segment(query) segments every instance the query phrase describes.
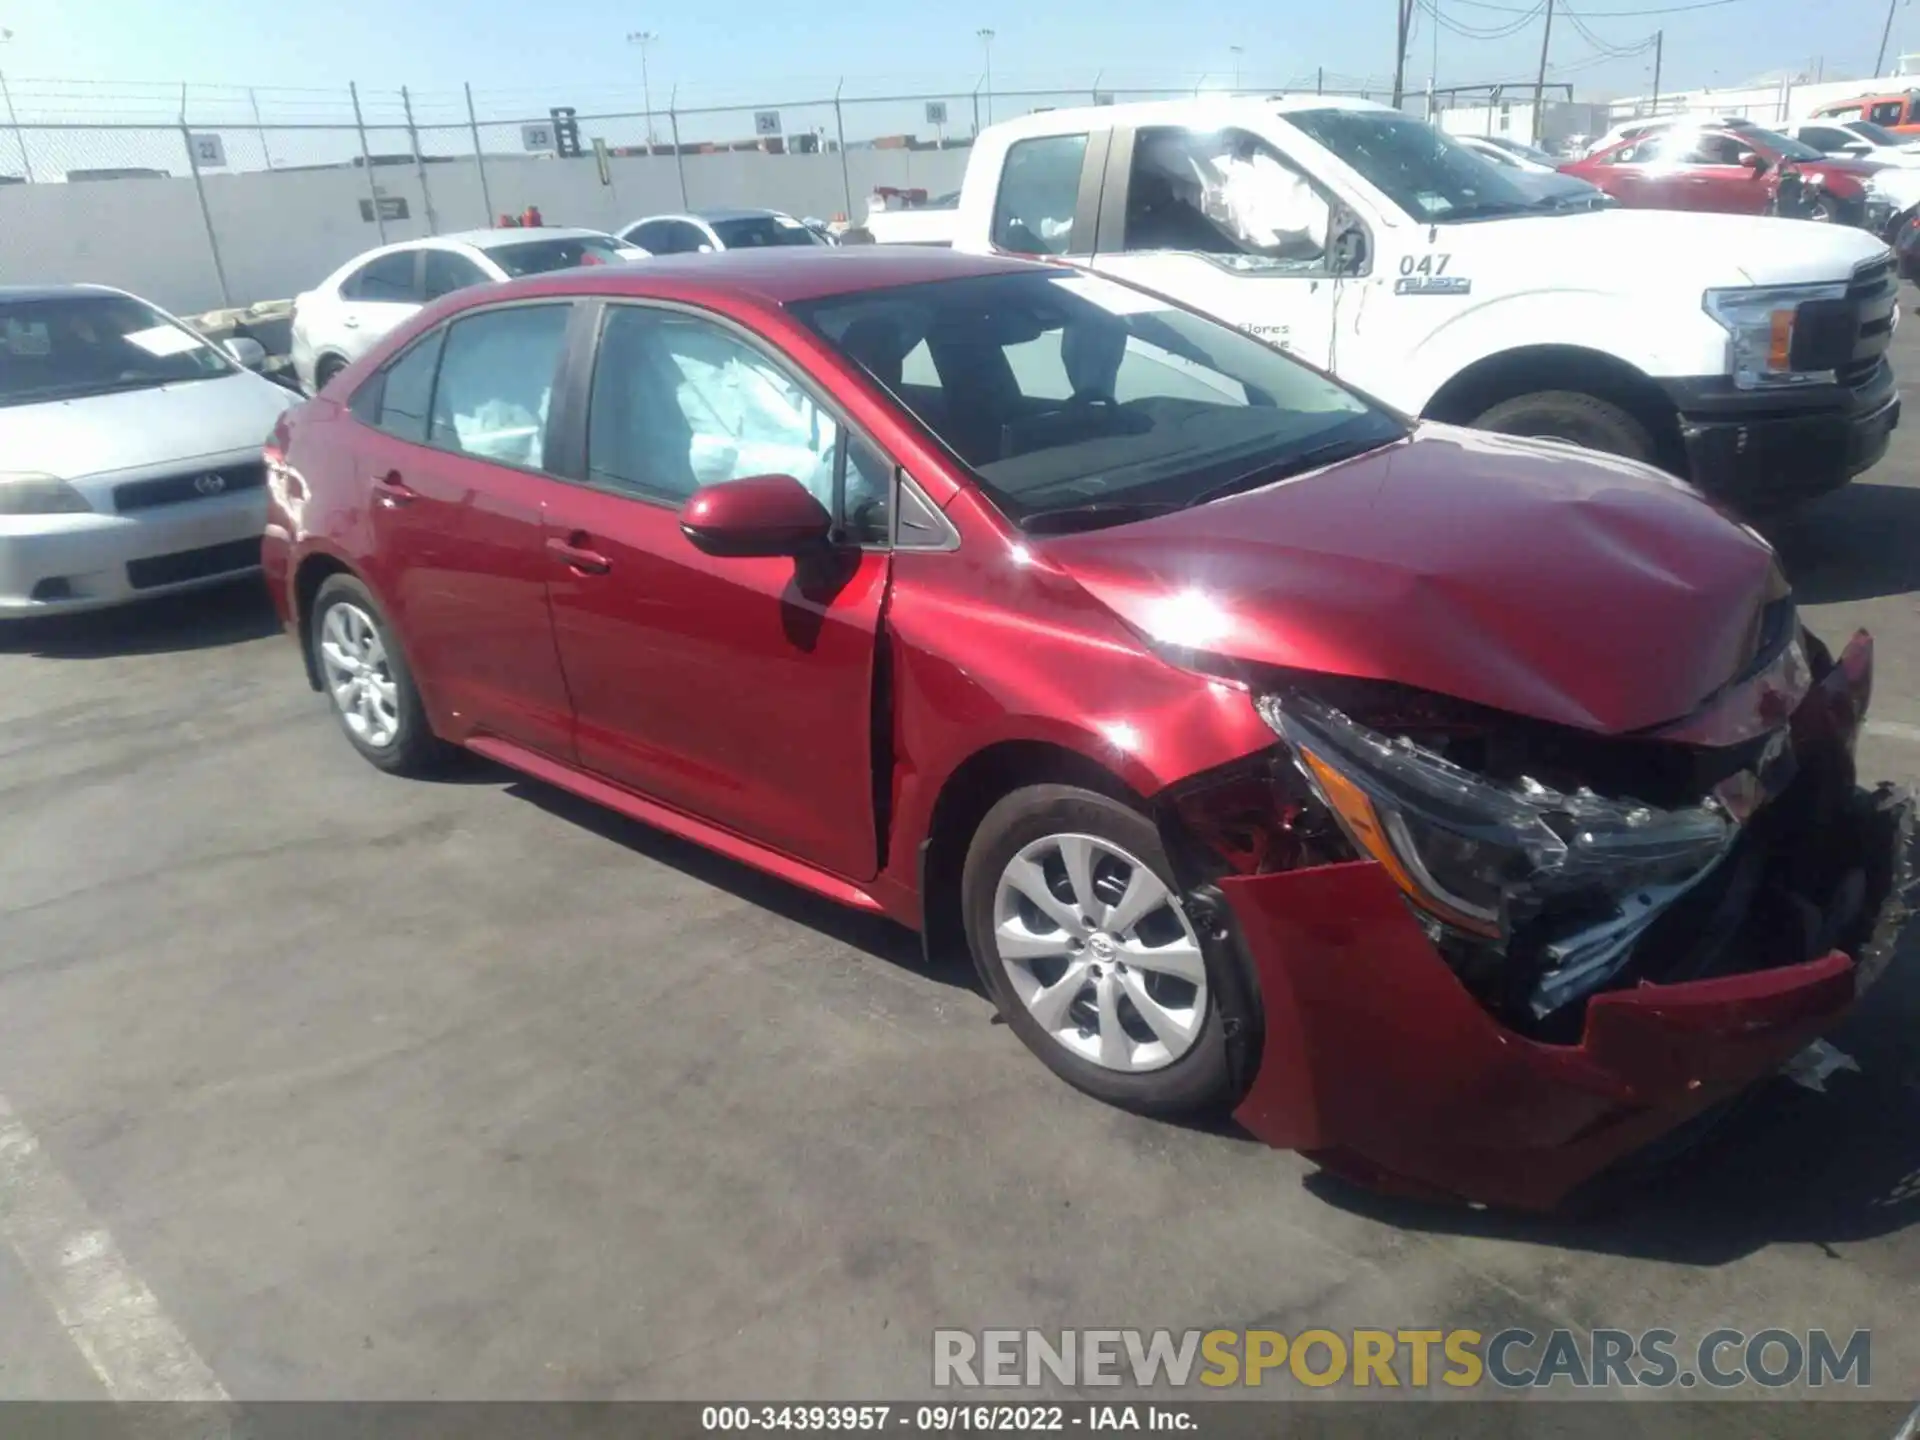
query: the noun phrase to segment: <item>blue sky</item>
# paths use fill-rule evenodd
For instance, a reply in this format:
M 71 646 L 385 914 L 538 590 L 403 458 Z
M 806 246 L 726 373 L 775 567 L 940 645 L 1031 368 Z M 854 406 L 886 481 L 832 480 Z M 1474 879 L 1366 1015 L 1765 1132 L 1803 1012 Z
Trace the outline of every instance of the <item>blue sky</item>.
M 982 71 L 978 27 L 992 26 L 995 88 L 1107 87 L 1226 84 L 1237 63 L 1244 84 L 1279 85 L 1325 69 L 1342 79 L 1391 73 L 1393 0 L 1277 7 L 1169 4 L 1164 0 L 1058 0 L 1047 6 L 990 0 L 926 7 L 886 0 L 750 0 L 653 8 L 633 0 L 313 0 L 0 0 L 0 25 L 15 32 L 0 54 L 20 107 L 39 115 L 153 111 L 166 93 L 131 90 L 132 81 L 257 86 L 273 118 L 332 118 L 347 80 L 383 93 L 408 84 L 428 116 L 452 119 L 462 81 L 474 85 L 483 115 L 531 115 L 559 103 L 586 111 L 641 104 L 639 51 L 624 40 L 636 28 L 661 32 L 649 55 L 655 106 L 677 86 L 683 104 L 787 101 L 829 94 L 842 76 L 849 96 L 971 91 Z M 1824 58 L 1828 76 L 1866 73 L 1878 44 L 1885 0 L 1742 0 L 1689 13 L 1607 17 L 1687 0 L 1580 0 L 1573 7 L 1608 44 L 1629 45 L 1665 27 L 1665 88 L 1736 81 Z M 1506 40 L 1476 41 L 1441 32 L 1440 83 L 1531 77 L 1541 33 L 1536 20 Z M 1563 19 L 1555 25 L 1555 67 L 1587 94 L 1642 92 L 1650 79 L 1651 55 L 1597 63 L 1593 47 Z M 1438 0 L 1449 20 L 1480 30 L 1504 27 L 1533 0 Z M 1420 16 L 1409 73 L 1422 86 L 1432 63 L 1432 20 Z M 1902 4 L 1889 53 L 1920 45 L 1920 15 Z M 30 82 L 49 79 L 91 82 L 58 87 Z M 1040 103 L 1003 101 L 1001 114 Z

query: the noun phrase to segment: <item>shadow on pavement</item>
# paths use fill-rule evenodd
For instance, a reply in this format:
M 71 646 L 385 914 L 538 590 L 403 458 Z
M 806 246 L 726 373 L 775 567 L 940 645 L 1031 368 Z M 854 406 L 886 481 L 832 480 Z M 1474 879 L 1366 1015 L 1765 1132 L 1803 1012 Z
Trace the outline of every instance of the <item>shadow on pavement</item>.
M 1920 487 L 1857 482 L 1791 513 L 1767 521 L 1758 526 L 1776 546 L 1801 605 L 1864 600 L 1920 590 L 1920 547 L 1914 540 L 1920 533 Z
M 657 862 L 888 963 L 926 975 L 930 980 L 978 992 L 977 978 L 965 956 L 937 957 L 929 967 L 917 935 L 881 916 L 848 908 L 672 835 L 565 792 L 528 779 L 513 778 L 507 792 Z
M 1397 1226 L 1437 1233 L 1481 1236 L 1702 1267 L 1723 1265 L 1780 1242 L 1813 1245 L 1838 1258 L 1835 1247 L 1885 1236 L 1920 1223 L 1920 1060 L 1910 1040 L 1920 1021 L 1920 935 L 1910 931 L 1888 975 L 1862 999 L 1858 1013 L 1831 1039 L 1859 1062 L 1861 1073 L 1836 1073 L 1819 1094 L 1778 1079 L 1765 1082 L 1747 1106 L 1695 1151 L 1619 1196 L 1611 1208 L 1588 1218 L 1530 1216 L 1394 1200 L 1365 1192 L 1321 1173 L 1310 1177 L 1306 1185 L 1328 1202 Z
M 0 654 L 22 654 L 54 659 L 88 659 L 197 650 L 241 643 L 279 633 L 281 627 L 262 582 L 255 576 L 201 590 L 161 597 L 104 610 L 0 621 Z

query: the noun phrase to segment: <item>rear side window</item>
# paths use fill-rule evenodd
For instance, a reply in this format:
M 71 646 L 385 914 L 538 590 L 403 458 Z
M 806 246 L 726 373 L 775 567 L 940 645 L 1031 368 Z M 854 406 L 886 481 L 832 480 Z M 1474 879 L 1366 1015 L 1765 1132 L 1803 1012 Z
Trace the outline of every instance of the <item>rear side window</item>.
M 455 252 L 430 248 L 424 254 L 423 261 L 425 297 L 430 300 L 474 286 L 488 283 L 490 278 L 474 261 Z
M 571 308 L 568 304 L 518 306 L 488 311 L 456 321 L 448 329 L 433 395 L 428 441 L 435 446 L 483 459 L 529 468 L 542 467 L 550 406 Z
M 1068 254 L 1089 135 L 1084 134 L 1044 137 L 1016 142 L 1008 149 L 990 230 L 993 244 L 1003 250 L 1026 254 Z
M 339 288 L 345 299 L 373 302 L 416 303 L 422 299 L 416 280 L 417 251 L 408 250 L 380 256 L 358 270 Z
M 1906 101 L 1894 100 L 1877 103 L 1870 107 L 1866 118 L 1873 123 L 1884 125 L 1898 125 L 1905 122 Z
M 487 246 L 489 258 L 510 276 L 518 277 L 596 264 L 619 263 L 620 243 L 612 237 L 586 236 Z

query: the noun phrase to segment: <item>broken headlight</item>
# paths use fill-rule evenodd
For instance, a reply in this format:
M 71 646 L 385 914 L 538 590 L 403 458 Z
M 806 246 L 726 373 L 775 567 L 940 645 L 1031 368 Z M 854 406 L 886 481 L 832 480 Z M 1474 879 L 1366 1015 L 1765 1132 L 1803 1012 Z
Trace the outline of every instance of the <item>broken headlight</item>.
M 1603 798 L 1584 788 L 1567 794 L 1526 779 L 1513 786 L 1493 782 L 1403 738 L 1390 738 L 1357 723 L 1339 711 L 1302 696 L 1268 694 L 1257 702 L 1263 718 L 1289 744 L 1306 776 L 1360 851 L 1379 863 L 1420 911 L 1446 924 L 1500 943 L 1510 939 L 1515 915 L 1550 909 L 1556 896 L 1579 900 L 1585 928 L 1548 947 L 1547 966 L 1562 973 L 1544 981 L 1535 1009 L 1554 1009 L 1586 982 L 1604 979 L 1658 912 L 1706 874 L 1731 845 L 1735 825 L 1717 801 L 1672 811 Z M 1594 901 L 1607 901 L 1605 915 L 1594 914 Z

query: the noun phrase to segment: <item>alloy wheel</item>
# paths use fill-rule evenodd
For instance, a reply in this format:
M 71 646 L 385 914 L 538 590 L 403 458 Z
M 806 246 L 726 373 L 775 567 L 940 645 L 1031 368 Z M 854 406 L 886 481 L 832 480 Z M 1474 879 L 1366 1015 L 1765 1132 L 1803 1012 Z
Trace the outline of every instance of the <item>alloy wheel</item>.
M 1195 932 L 1174 895 L 1146 863 L 1110 841 L 1086 834 L 1057 834 L 1028 843 L 1006 864 L 995 891 L 993 938 L 997 956 L 1017 996 L 1043 1030 L 1073 1054 L 1109 1070 L 1137 1073 L 1165 1068 L 1187 1053 L 1201 1034 L 1208 1003 L 1205 964 Z
M 330 607 L 322 620 L 320 654 L 325 682 L 336 707 L 351 733 L 371 748 L 383 749 L 395 742 L 400 725 L 398 688 L 377 626 L 367 612 L 353 603 L 339 602 Z

